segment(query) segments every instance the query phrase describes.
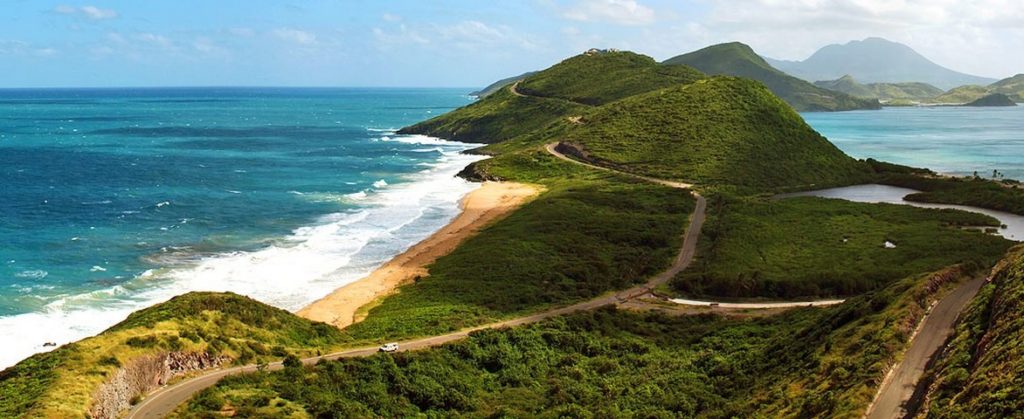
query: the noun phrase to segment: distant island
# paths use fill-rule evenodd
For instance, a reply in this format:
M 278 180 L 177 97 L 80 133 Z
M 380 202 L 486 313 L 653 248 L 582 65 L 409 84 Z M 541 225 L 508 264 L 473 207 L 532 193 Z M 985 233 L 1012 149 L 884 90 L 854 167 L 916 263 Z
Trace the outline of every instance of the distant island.
M 1015 102 L 1005 95 L 1000 93 L 994 93 L 968 103 L 964 106 L 979 107 L 994 107 L 1017 106 Z
M 803 61 L 791 61 L 767 59 L 773 66 L 802 79 L 811 81 L 834 80 L 845 75 L 849 75 L 865 83 L 894 83 L 915 82 L 926 83 L 942 89 L 950 89 L 958 86 L 971 84 L 988 85 L 996 80 L 967 74 L 945 68 L 933 62 L 907 46 L 881 38 L 874 37 L 858 41 L 852 41 L 845 44 L 834 44 L 823 47 Z

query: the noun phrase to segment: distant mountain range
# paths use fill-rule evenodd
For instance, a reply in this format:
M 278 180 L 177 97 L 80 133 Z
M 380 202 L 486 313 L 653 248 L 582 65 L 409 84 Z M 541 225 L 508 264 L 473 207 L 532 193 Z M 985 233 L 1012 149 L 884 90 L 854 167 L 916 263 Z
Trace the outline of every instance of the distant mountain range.
M 693 52 L 668 59 L 663 64 L 679 64 L 691 66 L 709 75 L 728 75 L 749 78 L 762 82 L 775 94 L 799 111 L 836 111 L 860 109 L 876 109 L 881 108 L 877 100 L 854 97 L 848 94 L 818 87 L 783 72 L 773 67 L 747 45 L 736 42 L 715 45 Z
M 849 75 L 863 83 L 891 83 L 918 82 L 930 84 L 945 90 L 964 85 L 987 85 L 997 80 L 961 73 L 941 66 L 929 60 L 908 46 L 880 38 L 868 38 L 861 41 L 852 41 L 842 45 L 836 44 L 825 46 L 804 61 L 789 61 L 766 58 L 767 62 L 778 69 L 808 81 L 834 80 Z

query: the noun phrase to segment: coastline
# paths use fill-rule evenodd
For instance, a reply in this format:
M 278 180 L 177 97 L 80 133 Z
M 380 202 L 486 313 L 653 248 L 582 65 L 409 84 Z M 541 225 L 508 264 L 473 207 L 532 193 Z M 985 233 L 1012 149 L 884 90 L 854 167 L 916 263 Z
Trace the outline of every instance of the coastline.
M 481 187 L 468 193 L 460 202 L 461 211 L 450 223 L 381 266 L 365 277 L 336 289 L 326 296 L 300 309 L 296 314 L 311 320 L 324 322 L 339 328 L 343 328 L 362 320 L 356 316 L 361 308 L 390 293 L 400 286 L 428 274 L 427 267 L 440 257 L 449 253 L 466 239 L 472 236 L 483 227 L 508 214 L 539 193 L 540 189 L 536 186 L 511 182 L 484 182 Z

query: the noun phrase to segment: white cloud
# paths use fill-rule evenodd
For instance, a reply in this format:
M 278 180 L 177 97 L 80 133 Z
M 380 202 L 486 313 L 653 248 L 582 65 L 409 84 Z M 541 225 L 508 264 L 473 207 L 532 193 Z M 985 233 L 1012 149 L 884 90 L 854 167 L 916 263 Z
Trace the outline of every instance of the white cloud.
M 4 40 L 0 39 L 0 55 L 29 55 L 42 58 L 51 57 L 57 55 L 60 51 L 55 48 L 49 47 L 39 47 L 23 41 L 17 40 Z
M 655 13 L 653 9 L 640 4 L 635 0 L 581 0 L 563 12 L 563 17 L 573 20 L 592 22 L 603 22 L 624 25 L 643 25 L 653 23 L 655 19 Z
M 381 17 L 384 21 L 391 22 L 398 22 L 402 20 L 401 16 L 389 13 L 384 13 Z
M 52 11 L 59 14 L 81 16 L 91 20 L 104 20 L 117 18 L 120 15 L 115 10 L 109 9 L 104 9 L 89 5 L 78 7 L 67 5 L 58 5 Z
M 302 45 L 314 45 L 317 41 L 317 36 L 313 33 L 297 29 L 289 28 L 279 28 L 272 31 L 272 34 L 279 39 L 290 42 Z

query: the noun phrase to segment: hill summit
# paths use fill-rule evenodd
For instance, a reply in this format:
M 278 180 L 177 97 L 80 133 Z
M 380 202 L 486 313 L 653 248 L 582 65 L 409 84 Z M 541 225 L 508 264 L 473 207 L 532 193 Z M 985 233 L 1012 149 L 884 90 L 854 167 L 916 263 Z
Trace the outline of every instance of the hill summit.
M 732 42 L 712 46 L 693 52 L 668 59 L 663 63 L 671 65 L 688 65 L 710 75 L 725 75 L 749 78 L 762 82 L 776 95 L 780 97 L 798 111 L 836 111 L 862 109 L 879 109 L 880 105 L 876 100 L 857 98 L 845 93 L 837 92 L 821 88 L 787 74 L 773 67 L 748 46 L 738 42 Z

